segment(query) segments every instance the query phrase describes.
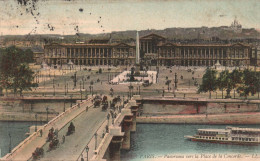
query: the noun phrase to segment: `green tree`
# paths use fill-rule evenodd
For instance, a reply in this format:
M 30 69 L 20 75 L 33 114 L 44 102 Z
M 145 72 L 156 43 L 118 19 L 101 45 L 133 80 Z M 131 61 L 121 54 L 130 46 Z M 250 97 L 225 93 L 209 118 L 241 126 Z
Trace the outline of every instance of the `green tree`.
M 226 71 L 223 71 L 220 73 L 218 78 L 217 79 L 217 84 L 218 90 L 219 88 L 222 92 L 222 100 L 224 96 L 224 92 L 225 88 L 227 90 L 231 83 L 230 74 L 228 70 L 224 70 Z
M 231 85 L 231 89 L 233 89 L 234 91 L 234 97 L 235 99 L 235 88 L 237 88 L 242 82 L 243 73 L 240 71 L 236 69 L 234 70 L 230 73 L 231 84 L 229 85 Z
M 0 81 L 0 87 L 6 90 L 10 89 L 14 91 L 15 95 L 19 89 L 21 94 L 23 90 L 27 90 L 31 88 L 29 87 L 32 86 L 33 74 L 32 70 L 29 69 L 28 64 L 29 63 L 33 62 L 33 54 L 31 50 L 24 50 L 17 48 L 14 46 L 8 48 L 0 50 Z
M 171 80 L 167 80 L 165 84 L 166 85 L 168 86 L 168 92 L 170 89 L 170 87 L 169 87 L 171 83 Z
M 250 70 L 247 69 L 243 71 L 243 77 L 242 81 L 243 81 L 242 85 L 237 89 L 238 93 L 240 93 L 241 96 L 245 96 L 246 99 L 250 92 L 252 96 L 253 95 L 259 90 L 260 83 L 259 78 L 260 72 L 254 72 Z
M 202 80 L 202 84 L 199 86 L 198 93 L 205 92 L 209 92 L 209 98 L 211 98 L 211 92 L 216 90 L 217 88 L 217 79 L 216 77 L 217 71 L 213 69 L 207 68 L 205 74 L 203 76 Z

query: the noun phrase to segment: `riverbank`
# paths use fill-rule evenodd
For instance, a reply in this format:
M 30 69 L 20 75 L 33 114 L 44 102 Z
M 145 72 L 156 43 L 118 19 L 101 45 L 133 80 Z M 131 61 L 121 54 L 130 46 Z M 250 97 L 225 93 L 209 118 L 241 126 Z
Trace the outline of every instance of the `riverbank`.
M 48 119 L 47 118 L 46 112 L 45 114 L 37 114 L 37 121 L 35 115 L 36 113 L 33 112 L 31 113 L 12 112 L 1 112 L 0 115 L 0 121 L 7 121 L 24 122 L 46 122 L 48 120 L 48 121 L 52 119 L 58 115 L 54 114 L 48 114 Z
M 179 115 L 149 116 L 140 116 L 136 118 L 136 122 L 139 123 L 164 123 L 181 124 L 185 123 L 190 124 L 260 124 L 260 112 L 248 112 L 246 113 L 233 113 L 213 114 L 207 114 L 209 115 L 204 114 L 184 115 Z

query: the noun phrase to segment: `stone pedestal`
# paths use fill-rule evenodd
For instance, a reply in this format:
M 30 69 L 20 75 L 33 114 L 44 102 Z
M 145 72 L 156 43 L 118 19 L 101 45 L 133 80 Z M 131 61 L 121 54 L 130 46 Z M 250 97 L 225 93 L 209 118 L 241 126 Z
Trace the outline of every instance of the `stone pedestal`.
M 140 74 L 140 64 L 136 64 L 135 69 L 135 71 L 134 76 L 139 76 Z

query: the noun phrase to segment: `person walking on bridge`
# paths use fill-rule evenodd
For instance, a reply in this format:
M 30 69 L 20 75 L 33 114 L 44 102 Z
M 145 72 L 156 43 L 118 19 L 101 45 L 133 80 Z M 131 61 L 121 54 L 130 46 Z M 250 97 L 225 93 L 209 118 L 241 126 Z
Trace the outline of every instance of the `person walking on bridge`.
M 65 142 L 65 136 L 63 134 L 62 141 L 64 144 Z

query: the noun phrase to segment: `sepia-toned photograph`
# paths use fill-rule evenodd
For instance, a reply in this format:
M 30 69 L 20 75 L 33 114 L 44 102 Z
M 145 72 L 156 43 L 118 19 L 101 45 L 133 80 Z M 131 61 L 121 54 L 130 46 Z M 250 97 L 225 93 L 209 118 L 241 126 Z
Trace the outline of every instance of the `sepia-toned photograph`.
M 260 161 L 260 0 L 254 0 L 57 0 L 0 0 L 0 161 L 7 161 Z

